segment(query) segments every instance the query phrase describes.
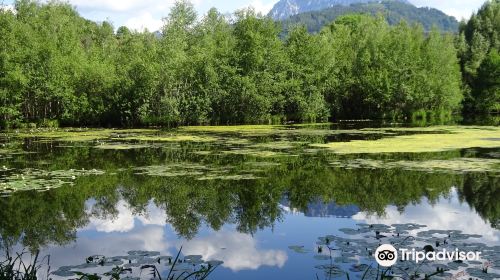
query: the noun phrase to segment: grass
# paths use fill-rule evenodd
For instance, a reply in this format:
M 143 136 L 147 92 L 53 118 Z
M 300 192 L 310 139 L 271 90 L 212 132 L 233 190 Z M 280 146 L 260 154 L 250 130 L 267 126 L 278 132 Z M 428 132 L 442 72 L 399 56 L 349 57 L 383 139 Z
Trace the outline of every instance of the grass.
M 49 267 L 50 263 L 49 258 L 45 258 L 40 261 L 39 258 L 39 252 L 37 252 L 31 256 L 30 263 L 26 263 L 23 258 L 26 254 L 24 251 L 20 253 L 16 253 L 16 256 L 11 256 L 7 253 L 5 261 L 0 262 L 0 280 L 38 280 L 38 273 L 41 269 L 44 264 L 44 261 L 47 260 L 47 264 Z M 46 279 L 49 279 L 47 274 Z
M 316 147 L 326 148 L 338 154 L 364 154 L 387 153 L 411 153 L 438 152 L 470 148 L 495 148 L 500 147 L 500 127 L 433 127 L 431 128 L 417 129 L 413 128 L 409 129 L 399 128 L 398 131 L 410 131 L 412 132 L 423 131 L 423 133 L 383 138 L 379 140 L 357 140 L 349 142 L 335 142 L 323 144 L 311 144 L 311 146 Z

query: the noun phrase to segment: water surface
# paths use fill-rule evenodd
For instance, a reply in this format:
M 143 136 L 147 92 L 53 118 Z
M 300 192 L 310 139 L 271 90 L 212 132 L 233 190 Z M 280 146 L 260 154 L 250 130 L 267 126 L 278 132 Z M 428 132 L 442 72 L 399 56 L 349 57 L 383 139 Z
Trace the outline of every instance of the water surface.
M 112 139 L 81 141 L 36 137 L 17 137 L 7 134 L 2 139 L 8 149 L 1 156 L 3 192 L 0 201 L 0 237 L 3 251 L 41 250 L 41 255 L 50 255 L 51 267 L 80 264 L 90 255 L 121 256 L 132 250 L 158 251 L 162 254 L 174 256 L 182 245 L 184 255 L 202 255 L 205 260 L 220 260 L 225 262 L 212 273 L 211 279 L 326 279 L 323 270 L 315 268 L 322 261 L 315 259 L 318 237 L 344 234 L 338 229 L 355 228 L 359 224 L 396 224 L 413 223 L 426 225 L 428 229 L 460 230 L 468 234 L 481 234 L 475 241 L 492 246 L 500 245 L 500 149 L 492 146 L 430 152 L 343 154 L 312 144 L 381 139 L 405 135 L 443 133 L 439 131 L 386 129 L 359 130 L 335 126 L 315 126 L 311 127 L 283 127 L 278 130 L 218 131 L 190 131 L 188 135 L 200 138 L 174 138 L 168 141 L 139 139 L 139 135 L 114 135 Z M 291 251 L 289 246 L 304 246 L 304 254 Z

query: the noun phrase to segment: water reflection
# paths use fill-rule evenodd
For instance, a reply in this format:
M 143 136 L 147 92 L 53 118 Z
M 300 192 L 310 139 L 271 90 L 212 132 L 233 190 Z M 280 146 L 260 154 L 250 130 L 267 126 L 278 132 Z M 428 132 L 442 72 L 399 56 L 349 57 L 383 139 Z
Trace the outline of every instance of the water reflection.
M 100 234 L 94 231 L 83 231 L 79 232 L 77 239 L 73 242 L 64 246 L 50 246 L 44 250 L 42 250 L 42 254 L 51 256 L 51 266 L 55 268 L 70 265 L 77 265 L 83 262 L 89 256 L 98 254 L 106 256 L 117 256 L 126 255 L 127 251 L 132 250 L 159 251 L 163 254 L 167 255 L 171 255 L 175 252 L 172 248 L 173 243 L 166 236 L 164 227 L 156 226 L 148 226 L 144 227 L 136 227 L 125 234 L 123 233 L 115 232 L 104 234 Z
M 223 230 L 212 234 L 206 237 L 195 238 L 186 243 L 184 249 L 187 254 L 199 254 L 208 260 L 221 260 L 225 263 L 221 265 L 236 272 L 242 270 L 255 270 L 262 266 L 274 266 L 279 268 L 283 267 L 288 258 L 287 253 L 283 250 L 277 250 L 273 249 L 269 250 L 258 248 L 258 243 L 255 237 L 250 235 L 236 232 Z
M 338 205 L 334 202 L 326 203 L 318 199 L 319 200 L 309 203 L 303 214 L 307 217 L 339 217 L 350 218 L 360 212 L 359 207 L 355 205 L 350 205 L 342 206 Z M 288 213 L 302 213 L 299 209 L 290 208 L 290 204 L 288 200 L 282 200 L 281 205 L 282 209 Z
M 86 146 L 66 147 L 50 146 L 50 153 L 45 150 L 47 143 L 33 143 L 36 154 L 20 154 L 14 163 L 16 168 L 41 167 L 50 170 L 77 168 L 106 170 L 104 175 L 78 177 L 72 185 L 44 192 L 18 192 L 9 197 L 0 198 L 0 246 L 15 251 L 25 246 L 32 250 L 41 249 L 52 256 L 52 266 L 79 264 L 89 255 L 100 254 L 110 256 L 122 255 L 129 250 L 154 250 L 166 255 L 174 255 L 182 244 L 186 254 L 200 254 L 207 260 L 215 259 L 224 261 L 223 270 L 215 272 L 219 279 L 235 279 L 234 273 L 238 273 L 238 279 L 254 279 L 263 275 L 252 274 L 265 270 L 265 277 L 315 279 L 310 271 L 298 271 L 300 267 L 314 267 L 309 257 L 293 256 L 287 252 L 288 245 L 303 244 L 312 250 L 317 236 L 333 234 L 340 228 L 353 225 L 359 222 L 394 224 L 412 222 L 426 225 L 430 228 L 461 229 L 465 232 L 482 234 L 484 241 L 490 244 L 500 243 L 500 184 L 498 175 L 486 172 L 438 173 L 397 169 L 348 169 L 329 165 L 334 160 L 343 160 L 352 156 L 339 156 L 315 151 L 293 150 L 294 156 L 267 157 L 262 155 L 230 154 L 216 153 L 220 147 L 208 144 L 178 144 L 176 149 L 158 148 L 118 151 L 94 149 Z M 483 155 L 466 151 L 449 151 L 451 152 L 410 155 L 396 155 L 392 160 L 419 160 Z M 139 174 L 137 167 L 156 166 L 176 166 L 175 173 Z M 250 179 L 241 174 L 251 174 L 260 179 Z M 372 155 L 376 159 L 382 159 L 388 155 Z M 209 156 L 199 151 L 213 151 Z
M 287 208 L 311 216 L 336 216 L 349 217 L 360 211 L 371 214 L 382 216 L 388 211 L 386 207 L 392 205 L 400 213 L 409 213 L 406 209 L 423 201 L 429 205 L 440 205 L 443 197 L 450 197 L 450 188 L 455 187 L 458 199 L 473 208 L 493 228 L 497 227 L 500 214 L 500 198 L 499 178 L 485 173 L 459 174 L 377 169 L 371 170 L 329 167 L 323 155 L 306 156 L 282 158 L 278 165 L 270 165 L 260 171 L 261 180 L 197 180 L 191 176 L 168 177 L 137 175 L 132 168 L 99 176 L 83 177 L 76 180 L 75 185 L 40 193 L 32 192 L 21 192 L 0 200 L 0 235 L 4 245 L 9 246 L 20 242 L 33 249 L 52 243 L 63 244 L 75 240 L 77 229 L 92 228 L 102 232 L 129 232 L 137 221 L 153 225 L 171 225 L 178 236 L 188 239 L 196 237 L 203 224 L 216 231 L 228 224 L 234 225 L 238 232 L 251 234 L 274 226 L 282 221 Z M 112 157 L 108 165 L 114 162 Z
M 90 218 L 89 225 L 84 229 L 92 229 L 98 232 L 104 232 L 108 233 L 113 232 L 128 232 L 135 228 L 136 220 L 143 225 L 157 225 L 162 226 L 166 225 L 167 218 L 165 212 L 156 206 L 152 202 L 146 207 L 145 212 L 141 215 L 137 215 L 133 213 L 129 204 L 123 200 L 120 200 L 117 204 L 116 209 L 117 213 L 102 217 L 94 217 Z M 95 202 L 87 203 L 87 209 L 92 209 Z
M 453 188 L 450 193 L 446 198 L 440 198 L 437 202 L 432 204 L 428 201 L 424 200 L 419 204 L 407 206 L 404 211 L 400 211 L 394 206 L 387 206 L 384 216 L 379 216 L 364 212 L 361 212 L 352 217 L 355 220 L 371 224 L 381 223 L 390 225 L 395 224 L 413 223 L 426 225 L 430 229 L 436 229 L 459 230 L 469 234 L 477 234 L 482 235 L 481 240 L 489 244 L 500 244 L 500 231 L 496 230 L 475 211 L 471 211 L 470 205 L 465 202 L 460 201 L 457 189 Z

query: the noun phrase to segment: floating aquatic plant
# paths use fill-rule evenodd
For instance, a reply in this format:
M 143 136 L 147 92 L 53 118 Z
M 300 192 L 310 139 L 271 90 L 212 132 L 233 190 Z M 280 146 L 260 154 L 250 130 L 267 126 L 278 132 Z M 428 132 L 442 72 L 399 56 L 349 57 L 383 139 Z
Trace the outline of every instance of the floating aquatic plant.
M 231 180 L 235 181 L 244 180 L 254 180 L 262 178 L 257 176 L 253 174 L 243 174 L 229 175 L 225 175 L 211 174 L 209 175 L 200 177 L 195 180 L 199 180 L 225 180 Z
M 475 234 L 466 234 L 457 230 L 424 230 L 425 226 L 413 223 L 388 225 L 378 224 L 358 224 L 356 228 L 344 228 L 339 230 L 343 234 L 350 237 L 331 235 L 319 237 L 317 243 L 324 248 L 328 249 L 329 253 L 322 250 L 325 254 L 314 255 L 314 258 L 319 261 L 330 261 L 329 264 L 321 264 L 314 267 L 323 271 L 326 277 L 346 277 L 351 279 L 350 275 L 356 278 L 367 279 L 386 279 L 390 278 L 407 279 L 438 279 L 452 276 L 457 271 L 465 269 L 469 276 L 480 279 L 498 279 L 500 275 L 500 255 L 499 246 L 490 246 L 473 240 L 482 236 Z M 397 248 L 412 247 L 433 250 L 445 248 L 449 251 L 453 251 L 457 248 L 462 251 L 482 251 L 484 260 L 489 262 L 489 267 L 484 267 L 484 262 L 479 261 L 457 261 L 429 263 L 430 262 L 399 261 L 393 266 L 389 268 L 381 268 L 375 263 L 374 254 L 379 245 L 388 243 L 392 244 Z M 289 248 L 298 253 L 305 253 L 302 246 L 290 246 Z
M 288 248 L 293 251 L 297 253 L 303 254 L 308 252 L 308 250 L 306 250 L 304 246 L 298 245 L 291 245 L 293 246 L 289 246 Z
M 158 135 L 154 135 L 142 134 L 144 135 L 130 136 L 116 139 L 114 140 L 129 141 L 154 142 L 213 142 L 218 140 L 217 138 L 210 136 L 196 135 L 178 134 Z
M 74 185 L 74 181 L 79 177 L 83 176 L 100 175 L 104 174 L 106 172 L 95 169 L 85 170 L 87 169 L 81 169 L 57 170 L 51 171 L 36 169 L 23 169 L 16 173 L 10 172 L 0 179 L 0 195 L 10 194 L 17 191 L 26 191 L 30 190 L 45 191 L 67 185 Z
M 202 280 L 207 278 L 223 262 L 218 260 L 204 261 L 202 256 L 198 255 L 188 255 L 181 258 L 182 246 L 175 257 L 160 255 L 160 252 L 154 251 L 129 251 L 127 256 L 106 257 L 102 256 L 91 256 L 86 259 L 84 264 L 69 266 L 64 266 L 55 271 L 51 272 L 51 275 L 67 278 L 78 276 L 87 279 L 104 279 L 125 280 L 140 279 L 144 271 L 148 272 L 152 279 L 158 279 L 162 280 L 163 276 L 167 280 L 173 279 L 182 280 Z M 104 267 L 113 267 L 110 271 L 100 273 Z
M 144 144 L 132 144 L 114 143 L 102 143 L 104 144 L 96 145 L 95 148 L 105 150 L 125 150 L 138 149 L 151 148 L 155 146 Z
M 135 168 L 137 175 L 144 175 L 162 177 L 189 177 L 194 180 L 202 181 L 213 180 L 255 180 L 261 178 L 252 173 L 260 171 L 253 169 L 252 171 L 238 170 L 232 167 L 224 166 L 216 166 L 212 167 L 191 163 L 183 163 L 181 164 L 174 164 L 158 165 Z
M 421 129 L 426 133 L 421 133 L 383 138 L 378 140 L 356 140 L 348 142 L 335 142 L 324 144 L 311 144 L 311 146 L 327 148 L 331 151 L 340 154 L 359 154 L 390 153 L 414 153 L 435 152 L 471 148 L 495 148 L 500 147 L 500 143 L 499 139 L 500 131 L 500 127 L 436 127 L 432 128 Z M 417 129 L 400 129 L 400 131 L 414 131 Z
M 235 155 L 246 155 L 255 157 L 259 157 L 268 158 L 273 157 L 286 156 L 287 154 L 282 152 L 278 152 L 265 150 L 251 149 L 235 149 L 231 150 L 227 150 L 222 152 L 222 154 Z
M 402 169 L 407 170 L 432 172 L 436 171 L 457 173 L 478 172 L 500 173 L 500 159 L 470 158 L 454 158 L 456 159 L 440 160 L 390 161 L 390 160 L 362 159 L 341 160 L 331 161 L 330 164 L 335 167 L 354 169 Z

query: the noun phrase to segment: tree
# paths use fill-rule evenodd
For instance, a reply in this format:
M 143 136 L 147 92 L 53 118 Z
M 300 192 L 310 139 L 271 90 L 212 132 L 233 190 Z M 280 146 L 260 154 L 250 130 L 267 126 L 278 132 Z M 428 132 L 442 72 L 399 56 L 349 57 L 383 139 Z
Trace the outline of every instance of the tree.
M 460 36 L 457 43 L 460 47 L 461 51 L 459 52 L 464 82 L 464 86 L 468 94 L 464 102 L 464 106 L 465 112 L 470 113 L 478 112 L 481 113 L 487 113 L 498 109 L 495 104 L 498 104 L 499 100 L 484 100 L 485 95 L 485 91 L 481 84 L 482 81 L 490 79 L 484 71 L 480 73 L 477 71 L 482 67 L 485 60 L 490 60 L 483 68 L 491 67 L 491 61 L 495 55 L 495 50 L 500 50 L 500 0 L 488 0 L 475 15 L 474 13 L 469 21 L 462 23 L 460 30 Z M 488 99 L 496 94 L 487 94 Z M 483 106 L 486 102 L 490 106 Z M 486 77 L 481 77 L 481 75 L 486 75 Z
M 21 106 L 21 101 L 22 89 L 26 83 L 26 79 L 21 70 L 18 63 L 17 65 L 15 56 L 20 55 L 14 50 L 19 46 L 15 36 L 17 29 L 15 17 L 11 11 L 3 9 L 0 9 L 0 38 L 2 38 L 0 45 L 0 113 L 2 126 L 7 126 L 22 119 Z
M 257 14 L 251 9 L 236 11 L 236 20 L 233 33 L 236 41 L 233 62 L 237 68 L 237 72 L 233 81 L 233 90 L 230 101 L 234 106 L 235 111 L 233 123 L 268 123 L 282 118 L 284 102 L 282 92 L 282 85 L 285 73 L 285 58 L 283 44 L 279 38 L 280 30 L 277 24 L 269 18 L 263 17 Z
M 168 17 L 164 19 L 165 24 L 162 29 L 162 36 L 158 50 L 159 66 L 159 84 L 157 93 L 151 102 L 152 106 L 152 114 L 149 122 L 161 124 L 174 125 L 182 123 L 184 120 L 182 112 L 183 108 L 187 107 L 186 103 L 185 92 L 189 87 L 190 82 L 187 77 L 183 75 L 183 69 L 188 61 L 188 52 L 192 38 L 192 33 L 197 15 L 192 4 L 184 0 L 175 3 Z
M 320 37 L 309 34 L 304 26 L 296 26 L 288 35 L 286 42 L 286 50 L 289 63 L 286 80 L 284 96 L 285 103 L 284 108 L 284 112 L 287 120 L 302 122 L 309 122 L 323 121 L 328 119 L 329 113 L 325 99 L 322 84 L 326 69 L 325 58 L 326 54 Z
M 497 49 L 493 48 L 482 63 L 478 70 L 478 77 L 476 80 L 476 84 L 474 88 L 474 97 L 477 101 L 473 103 L 477 105 L 476 110 L 482 112 L 500 112 L 500 55 Z
M 231 79 L 235 74 L 236 70 L 231 64 L 232 53 L 234 49 L 235 41 L 232 35 L 232 30 L 226 18 L 215 9 L 211 9 L 194 30 L 194 37 L 193 44 L 189 51 L 189 60 L 184 73 L 190 81 L 190 87 L 187 92 L 188 96 L 183 109 L 183 113 L 187 123 L 191 124 L 216 123 L 224 122 L 226 117 L 229 113 L 227 101 L 230 89 L 228 85 Z

